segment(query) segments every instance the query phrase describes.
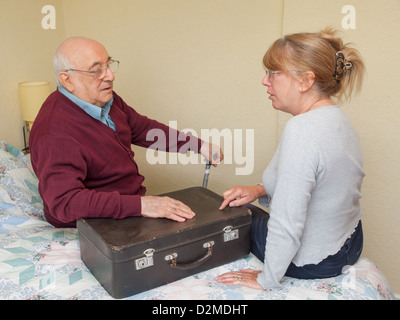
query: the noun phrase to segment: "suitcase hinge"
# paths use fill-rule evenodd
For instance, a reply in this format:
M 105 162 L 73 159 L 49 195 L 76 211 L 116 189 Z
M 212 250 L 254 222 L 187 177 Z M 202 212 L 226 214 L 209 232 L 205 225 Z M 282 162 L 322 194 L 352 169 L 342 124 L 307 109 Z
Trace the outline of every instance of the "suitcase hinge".
M 228 226 L 223 229 L 224 233 L 224 242 L 226 242 L 234 240 L 239 238 L 239 229 L 234 229 L 234 231 L 232 226 Z
M 153 249 L 148 249 L 143 252 L 143 254 L 147 256 L 135 260 L 136 270 L 138 270 L 143 269 L 148 267 L 153 266 L 154 262 L 153 261 L 153 254 L 155 250 Z

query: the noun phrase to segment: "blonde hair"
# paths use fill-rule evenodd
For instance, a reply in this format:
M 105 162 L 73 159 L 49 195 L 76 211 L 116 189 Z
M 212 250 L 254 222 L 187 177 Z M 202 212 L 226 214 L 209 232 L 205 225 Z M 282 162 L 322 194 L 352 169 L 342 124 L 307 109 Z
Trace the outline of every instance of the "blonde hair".
M 306 72 L 312 71 L 315 75 L 315 86 L 319 94 L 330 97 L 337 97 L 339 101 L 350 100 L 354 88 L 357 94 L 361 90 L 365 67 L 358 51 L 349 44 L 344 44 L 342 40 L 336 36 L 337 31 L 331 28 L 327 28 L 317 33 L 299 33 L 288 35 L 275 41 L 266 53 L 263 59 L 264 66 L 269 70 L 289 72 L 294 78 L 300 79 Z M 338 63 L 337 54 L 339 52 L 343 53 L 345 66 L 341 65 L 342 68 L 337 68 Z M 336 72 L 338 70 L 342 71 L 339 76 Z

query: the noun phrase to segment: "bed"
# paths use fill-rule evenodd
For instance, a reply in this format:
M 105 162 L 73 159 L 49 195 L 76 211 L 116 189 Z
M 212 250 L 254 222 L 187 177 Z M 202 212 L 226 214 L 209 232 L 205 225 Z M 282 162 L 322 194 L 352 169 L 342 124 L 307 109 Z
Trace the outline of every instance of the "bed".
M 54 228 L 44 218 L 42 202 L 38 192 L 38 181 L 31 167 L 29 157 L 12 145 L 0 141 L 0 300 L 109 300 L 113 299 L 93 276 L 81 260 L 78 234 L 76 228 Z M 332 300 L 393 300 L 395 296 L 386 278 L 373 262 L 363 257 L 353 266 L 348 268 L 342 275 L 332 278 L 316 280 L 301 280 L 287 277 L 283 278 L 283 290 L 261 291 L 238 286 L 228 286 L 218 283 L 213 279 L 218 275 L 228 271 L 247 268 L 262 269 L 263 263 L 250 253 L 249 255 L 239 260 L 127 298 L 127 300 L 289 300 L 301 299 Z

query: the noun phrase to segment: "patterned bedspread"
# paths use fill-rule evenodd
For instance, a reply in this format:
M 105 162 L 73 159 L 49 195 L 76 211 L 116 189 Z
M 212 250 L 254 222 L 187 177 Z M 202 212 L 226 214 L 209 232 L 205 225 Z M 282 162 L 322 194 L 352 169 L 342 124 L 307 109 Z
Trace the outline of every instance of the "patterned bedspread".
M 112 299 L 90 272 L 81 260 L 78 235 L 77 230 L 73 228 L 55 229 L 44 219 L 42 202 L 37 189 L 38 181 L 31 168 L 29 158 L 16 148 L 4 142 L 0 142 L 0 300 L 52 299 L 80 299 L 85 300 Z M 210 300 L 315 299 L 321 300 L 338 299 L 375 299 L 386 300 L 395 299 L 394 293 L 385 277 L 375 264 L 364 257 L 338 277 L 316 280 L 302 280 L 286 277 L 283 281 L 283 290 L 261 291 L 238 286 L 228 286 L 218 283 L 213 279 L 218 275 L 228 271 L 249 268 L 262 269 L 262 262 L 251 254 L 245 258 L 127 298 L 134 300 Z

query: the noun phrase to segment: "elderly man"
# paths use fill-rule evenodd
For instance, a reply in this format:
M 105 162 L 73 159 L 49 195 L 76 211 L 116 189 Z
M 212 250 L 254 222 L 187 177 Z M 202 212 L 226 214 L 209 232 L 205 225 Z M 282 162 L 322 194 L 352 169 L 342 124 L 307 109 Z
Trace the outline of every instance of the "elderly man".
M 173 132 L 177 141 L 171 142 L 168 136 L 172 129 L 156 121 L 143 116 L 127 105 L 113 90 L 114 73 L 118 69 L 119 62 L 112 59 L 101 44 L 91 39 L 76 37 L 65 40 L 57 49 L 54 58 L 54 65 L 58 87 L 45 101 L 34 123 L 30 137 L 30 145 L 32 165 L 39 179 L 39 191 L 43 200 L 46 219 L 56 227 L 75 227 L 77 218 L 123 218 L 131 216 L 140 216 L 156 218 L 166 218 L 182 222 L 195 216 L 193 211 L 181 202 L 165 197 L 145 196 L 146 189 L 142 184 L 144 177 L 140 175 L 131 148 L 131 144 L 149 148 L 154 141 L 146 141 L 146 133 L 153 128 L 164 131 L 169 144 L 164 151 L 175 150 L 184 153 L 190 150 L 199 152 L 215 165 L 224 159 L 220 148 L 206 143 L 188 134 Z

